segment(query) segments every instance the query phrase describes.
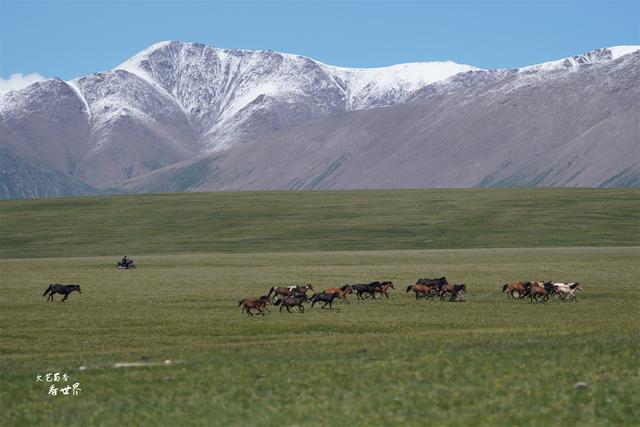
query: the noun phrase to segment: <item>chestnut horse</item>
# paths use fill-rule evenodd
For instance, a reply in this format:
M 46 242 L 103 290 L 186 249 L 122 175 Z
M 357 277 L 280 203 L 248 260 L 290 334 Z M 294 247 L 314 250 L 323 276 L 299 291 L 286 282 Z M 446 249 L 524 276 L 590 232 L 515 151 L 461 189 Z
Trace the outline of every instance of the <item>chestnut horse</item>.
M 251 316 L 255 316 L 251 311 L 252 309 L 256 310 L 264 316 L 266 309 L 266 305 L 271 303 L 269 296 L 264 295 L 259 298 L 255 299 L 256 298 L 250 298 L 244 299 L 239 301 L 239 306 L 243 305 L 242 312 L 246 311 L 247 314 Z
M 425 285 L 421 284 L 409 285 L 406 290 L 406 294 L 407 293 L 412 290 L 414 291 L 416 300 L 423 298 L 432 299 L 437 291 L 437 284 L 433 283 L 434 284 Z
M 340 288 L 329 288 L 324 290 L 325 295 L 326 294 L 334 294 L 338 296 L 342 301 L 348 301 L 347 298 L 348 294 L 352 293 L 353 291 L 352 287 L 350 285 L 346 284 Z
M 374 296 L 375 298 L 375 293 L 377 293 L 381 294 L 381 299 L 383 294 L 387 299 L 389 298 L 389 294 L 388 293 L 389 289 L 395 289 L 393 282 L 389 281 L 385 281 L 380 284 L 380 285 L 375 287 L 374 290 Z
M 503 285 L 502 292 L 506 292 L 508 298 L 510 295 L 513 299 L 517 299 L 525 297 L 532 282 L 513 282 Z

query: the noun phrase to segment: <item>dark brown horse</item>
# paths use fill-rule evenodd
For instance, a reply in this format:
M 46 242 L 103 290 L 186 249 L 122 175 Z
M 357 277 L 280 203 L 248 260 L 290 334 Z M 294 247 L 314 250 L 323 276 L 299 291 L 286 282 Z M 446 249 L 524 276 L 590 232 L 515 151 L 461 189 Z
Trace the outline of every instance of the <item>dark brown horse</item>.
M 406 290 L 406 294 L 407 293 L 412 290 L 415 294 L 416 301 L 422 298 L 432 299 L 437 292 L 437 285 L 435 284 L 426 285 L 420 284 L 416 284 L 414 285 L 409 285 Z
M 239 301 L 239 306 L 243 306 L 242 311 L 247 313 L 248 315 L 253 316 L 255 315 L 251 311 L 252 309 L 256 310 L 264 316 L 266 309 L 266 305 L 272 303 L 268 295 L 264 295 L 259 298 L 250 298 L 244 299 Z
M 441 300 L 444 300 L 447 294 L 451 294 L 449 301 L 453 301 L 457 300 L 463 303 L 464 299 L 464 296 L 467 291 L 465 284 L 448 284 L 442 286 L 440 290 L 440 294 Z
M 304 308 L 303 303 L 309 300 L 305 293 L 297 293 L 291 296 L 286 296 L 277 300 L 274 305 L 280 305 L 280 313 L 285 307 L 290 314 L 290 307 L 298 307 L 300 313 L 304 313 Z

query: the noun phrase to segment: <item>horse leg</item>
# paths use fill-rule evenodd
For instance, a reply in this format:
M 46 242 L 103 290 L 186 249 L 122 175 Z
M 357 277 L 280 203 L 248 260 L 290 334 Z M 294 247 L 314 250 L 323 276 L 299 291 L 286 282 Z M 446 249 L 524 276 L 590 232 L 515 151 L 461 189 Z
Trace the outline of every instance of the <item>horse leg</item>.
M 286 306 L 282 305 L 281 304 L 279 311 L 279 312 L 283 311 L 281 310 Z
M 62 302 L 66 301 L 69 295 L 68 292 L 61 301 Z
M 301 304 L 298 306 L 299 308 L 300 313 L 304 313 L 304 308 L 302 304 Z

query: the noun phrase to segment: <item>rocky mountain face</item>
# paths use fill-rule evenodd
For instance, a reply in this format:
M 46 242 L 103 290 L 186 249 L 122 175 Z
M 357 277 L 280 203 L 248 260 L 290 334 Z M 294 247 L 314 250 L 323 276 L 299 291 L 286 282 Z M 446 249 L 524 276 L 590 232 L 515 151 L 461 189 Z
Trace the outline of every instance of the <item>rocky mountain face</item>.
M 450 62 L 414 63 L 374 69 L 350 69 L 331 66 L 300 56 L 269 51 L 226 50 L 198 44 L 163 42 L 150 47 L 112 70 L 64 82 L 56 78 L 36 83 L 24 89 L 0 95 L 0 197 L 36 197 L 122 191 L 140 192 L 239 189 L 452 187 L 535 185 L 615 186 L 640 185 L 638 162 L 640 54 L 635 47 L 616 47 L 515 70 L 483 70 Z

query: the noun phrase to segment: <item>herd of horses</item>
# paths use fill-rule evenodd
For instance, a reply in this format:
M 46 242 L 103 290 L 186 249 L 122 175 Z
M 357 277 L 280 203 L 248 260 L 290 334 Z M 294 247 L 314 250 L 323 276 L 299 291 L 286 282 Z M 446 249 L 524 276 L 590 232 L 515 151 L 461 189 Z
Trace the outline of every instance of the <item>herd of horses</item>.
M 502 292 L 506 294 L 508 298 L 519 299 L 529 298 L 530 302 L 536 301 L 539 302 L 547 302 L 552 296 L 564 301 L 577 301 L 577 291 L 582 290 L 582 285 L 578 282 L 568 283 L 552 282 L 554 281 L 543 282 L 535 281 L 533 282 L 514 282 L 503 285 Z
M 309 303 L 312 308 L 317 304 L 323 303 L 321 308 L 332 307 L 333 301 L 348 302 L 349 294 L 355 294 L 358 300 L 389 298 L 389 291 L 396 288 L 392 281 L 376 281 L 364 284 L 345 285 L 339 288 L 328 288 L 316 293 L 312 284 L 286 286 L 270 288 L 268 293 L 258 298 L 247 298 L 240 300 L 238 304 L 247 315 L 254 316 L 254 312 L 264 316 L 267 311 L 267 306 L 271 304 L 278 306 L 281 313 L 284 308 L 291 313 L 291 308 L 297 308 L 300 313 L 304 313 L 304 304 Z M 577 282 L 568 283 L 531 281 L 533 282 L 518 282 L 508 283 L 502 286 L 502 291 L 511 299 L 522 299 L 529 298 L 530 302 L 535 302 L 543 303 L 554 297 L 562 301 L 577 301 L 577 292 L 583 289 L 581 284 Z M 436 279 L 422 278 L 417 280 L 415 284 L 407 286 L 405 293 L 413 292 L 417 301 L 422 299 L 431 300 L 437 297 L 442 301 L 446 300 L 450 302 L 464 302 L 468 290 L 465 284 L 457 284 L 449 283 L 445 276 Z M 307 293 L 310 291 L 315 291 L 310 298 Z
M 304 313 L 304 303 L 309 303 L 312 308 L 317 304 L 323 304 L 321 308 L 332 307 L 333 301 L 348 302 L 349 294 L 355 294 L 358 300 L 373 299 L 388 299 L 390 290 L 396 289 L 392 281 L 375 281 L 364 284 L 345 285 L 341 287 L 328 288 L 316 293 L 312 284 L 285 286 L 287 287 L 272 287 L 267 294 L 257 298 L 247 298 L 240 300 L 238 304 L 247 315 L 254 316 L 253 311 L 264 316 L 267 310 L 267 305 L 272 304 L 279 307 L 280 312 L 284 309 L 291 313 L 291 308 L 297 308 L 300 313 Z M 462 302 L 467 291 L 466 284 L 450 284 L 445 277 L 436 279 L 421 278 L 417 280 L 415 284 L 407 287 L 405 293 L 413 291 L 417 300 L 422 298 L 429 299 L 439 296 L 441 300 L 458 301 Z M 307 291 L 314 291 L 311 297 L 307 296 Z

